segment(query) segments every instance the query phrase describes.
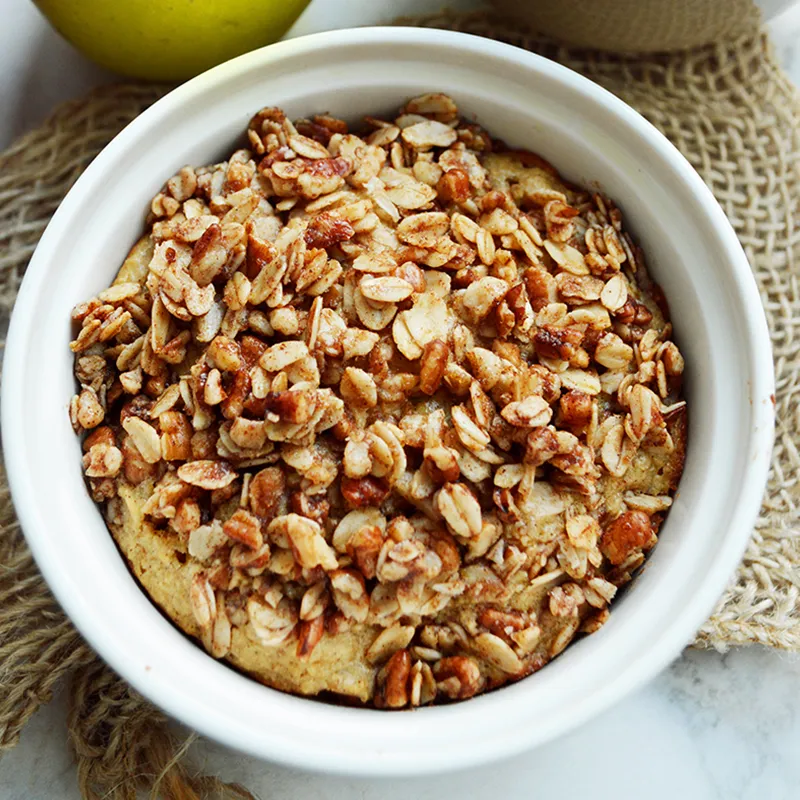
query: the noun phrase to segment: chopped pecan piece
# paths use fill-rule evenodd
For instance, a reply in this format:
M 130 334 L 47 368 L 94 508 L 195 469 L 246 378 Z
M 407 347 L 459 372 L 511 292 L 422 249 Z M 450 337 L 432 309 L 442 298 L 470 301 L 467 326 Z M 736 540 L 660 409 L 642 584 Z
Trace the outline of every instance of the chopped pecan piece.
M 368 476 L 361 478 L 353 478 L 343 477 L 341 483 L 341 492 L 345 499 L 351 507 L 357 508 L 371 506 L 380 506 L 389 494 L 390 489 L 386 482 L 373 476 Z
M 158 465 L 147 461 L 143 457 L 134 442 L 131 436 L 126 434 L 122 438 L 120 447 L 123 458 L 123 473 L 127 481 L 132 484 L 137 485 L 148 479 L 153 478 L 158 474 Z
M 367 579 L 375 578 L 378 560 L 384 541 L 384 537 L 379 527 L 373 525 L 362 527 L 353 534 L 348 541 L 346 547 L 347 552 L 354 560 L 359 569 Z
M 454 203 L 459 204 L 464 203 L 472 196 L 472 189 L 468 175 L 463 169 L 452 169 L 443 173 L 439 179 L 436 187 L 439 198 L 444 203 Z
M 549 325 L 544 325 L 537 328 L 534 340 L 537 352 L 540 357 L 569 361 L 574 355 L 583 338 L 583 334 L 579 329 L 571 327 L 557 327 Z
M 336 216 L 330 212 L 322 212 L 312 219 L 303 235 L 307 248 L 327 248 L 344 241 L 351 239 L 355 235 L 355 230 L 349 222 Z
M 572 431 L 577 432 L 588 426 L 592 418 L 593 408 L 593 400 L 591 396 L 578 390 L 571 390 L 561 395 L 559 402 L 560 412 L 560 422 Z
M 223 530 L 227 536 L 253 550 L 259 549 L 263 543 L 263 539 L 258 518 L 249 512 L 243 509 L 238 509 L 223 525 Z
M 325 627 L 325 619 L 323 614 L 311 620 L 300 622 L 298 628 L 298 641 L 296 653 L 299 658 L 308 658 L 323 636 Z
M 303 424 L 310 420 L 316 407 L 316 399 L 314 393 L 303 391 L 285 391 L 271 394 L 267 396 L 265 405 L 267 410 L 277 415 L 280 420 L 294 424 Z
M 327 521 L 330 511 L 330 504 L 326 497 L 322 495 L 309 495 L 303 492 L 294 492 L 290 498 L 290 506 L 292 511 L 300 515 L 313 520 L 323 527 Z
M 435 663 L 433 670 L 437 683 L 437 689 L 451 699 L 466 699 L 472 697 L 482 689 L 483 679 L 479 666 L 474 659 L 464 656 L 452 656 L 443 658 Z
M 377 678 L 377 688 L 375 696 L 375 703 L 377 707 L 401 708 L 409 704 L 409 679 L 411 668 L 411 658 L 409 653 L 406 649 L 397 651 L 380 671 Z
M 432 395 L 438 390 L 444 375 L 450 351 L 448 344 L 440 339 L 434 339 L 424 346 L 420 364 L 420 390 L 428 395 Z
M 644 511 L 632 510 L 625 512 L 605 526 L 600 542 L 600 548 L 604 556 L 614 565 L 620 565 L 633 553 L 650 545 L 654 536 L 654 532 L 650 518 Z

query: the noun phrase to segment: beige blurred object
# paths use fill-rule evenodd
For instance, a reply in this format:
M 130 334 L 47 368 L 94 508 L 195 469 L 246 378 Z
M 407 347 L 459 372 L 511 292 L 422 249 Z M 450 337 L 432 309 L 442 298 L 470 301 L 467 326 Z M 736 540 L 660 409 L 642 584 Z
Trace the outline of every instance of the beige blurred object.
M 641 53 L 676 50 L 694 47 L 736 36 L 751 28 L 759 15 L 759 10 L 752 0 L 556 0 L 491 0 L 492 4 L 505 15 L 523 22 L 540 32 L 575 46 L 619 52 Z

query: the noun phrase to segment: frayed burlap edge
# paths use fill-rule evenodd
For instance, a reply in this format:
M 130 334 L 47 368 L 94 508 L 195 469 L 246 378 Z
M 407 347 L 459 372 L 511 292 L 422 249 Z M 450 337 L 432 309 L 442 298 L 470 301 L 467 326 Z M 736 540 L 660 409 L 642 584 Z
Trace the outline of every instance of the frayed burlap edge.
M 69 686 L 68 738 L 76 759 L 80 793 L 85 800 L 136 800 L 141 789 L 162 800 L 255 800 L 245 788 L 192 772 L 184 757 L 195 738 L 194 734 L 180 739 L 168 727 L 169 720 L 105 666 L 81 638 L 48 591 L 26 545 L 14 513 L 4 472 L 0 469 L 0 752 L 14 747 L 29 717 L 51 699 L 54 688 L 65 679 Z M 41 127 L 22 137 L 0 156 L 0 315 L 7 321 L 24 269 L 51 215 L 82 171 L 113 136 L 167 90 L 163 86 L 116 86 L 97 91 L 84 100 L 62 105 Z
M 0 752 L 14 747 L 24 726 L 41 705 L 50 701 L 54 688 L 64 679 L 69 681 L 68 737 L 76 759 L 80 794 L 86 800 L 136 800 L 140 789 L 148 790 L 151 798 L 167 800 L 254 800 L 254 796 L 240 785 L 224 783 L 216 777 L 194 774 L 183 758 L 194 740 L 194 734 L 180 740 L 169 730 L 168 719 L 105 666 L 81 638 L 48 591 L 26 545 L 13 512 L 7 485 L 0 492 L 0 688 Z
M 800 452 L 800 316 L 797 213 L 800 103 L 793 87 L 776 63 L 766 38 L 756 31 L 733 42 L 688 53 L 626 58 L 567 49 L 485 14 L 437 16 L 411 22 L 489 36 L 538 52 L 578 70 L 635 106 L 677 145 L 711 187 L 734 226 L 753 266 L 772 333 L 777 383 L 778 432 L 766 500 L 741 568 L 695 643 L 723 649 L 733 644 L 759 643 L 787 649 L 800 649 L 800 620 L 795 609 L 800 575 L 800 543 L 798 539 Z M 192 740 L 178 741 L 167 728 L 165 718 L 96 659 L 62 613 L 39 576 L 19 530 L 4 480 L 0 478 L 0 750 L 14 746 L 25 723 L 63 678 L 70 680 L 69 736 L 76 756 L 82 795 L 89 799 L 134 800 L 138 788 L 149 788 L 152 797 L 180 800 L 253 797 L 240 787 L 190 773 L 182 759 Z M 9 313 L 27 262 L 50 216 L 83 169 L 115 134 L 166 90 L 154 86 L 127 85 L 102 88 L 83 100 L 63 105 L 38 129 L 20 139 L 0 157 L 0 315 Z

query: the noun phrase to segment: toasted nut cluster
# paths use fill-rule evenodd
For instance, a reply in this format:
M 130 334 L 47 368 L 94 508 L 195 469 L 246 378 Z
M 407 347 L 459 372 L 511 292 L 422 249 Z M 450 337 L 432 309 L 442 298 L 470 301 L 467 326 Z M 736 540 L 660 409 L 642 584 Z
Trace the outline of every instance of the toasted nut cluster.
M 267 682 L 302 687 L 299 676 L 328 667 L 331 686 L 379 708 L 396 709 L 464 699 L 532 673 L 564 649 L 578 633 L 596 631 L 608 618 L 608 604 L 652 548 L 682 470 L 687 416 L 680 394 L 684 361 L 673 340 L 661 294 L 647 275 L 642 253 L 623 229 L 621 213 L 607 198 L 572 188 L 540 156 L 507 148 L 461 117 L 451 97 L 433 93 L 410 100 L 393 121 L 369 118 L 358 135 L 339 119 L 323 115 L 292 123 L 279 108 L 264 108 L 248 124 L 247 145 L 219 164 L 181 169 L 153 199 L 145 235 L 132 250 L 113 285 L 73 310 L 76 393 L 70 405 L 71 422 L 83 441 L 83 467 L 93 498 L 102 505 L 112 530 L 135 525 L 143 547 L 148 536 L 171 543 L 184 574 L 194 623 L 181 623 L 219 659 L 245 646 L 288 654 Z M 336 681 L 338 641 L 363 671 L 347 685 Z

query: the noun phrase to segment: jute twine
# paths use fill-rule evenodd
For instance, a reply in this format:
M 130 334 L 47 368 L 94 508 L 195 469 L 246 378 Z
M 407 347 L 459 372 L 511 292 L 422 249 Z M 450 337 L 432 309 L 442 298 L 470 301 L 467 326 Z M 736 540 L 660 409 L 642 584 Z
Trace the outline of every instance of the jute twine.
M 652 53 L 697 47 L 743 34 L 758 24 L 759 12 L 751 0 L 613 0 L 559 0 L 555 2 L 520 2 L 516 0 L 490 0 L 493 6 L 504 15 L 530 25 L 540 32 L 576 47 L 587 47 L 619 53 Z
M 800 98 L 776 62 L 766 37 L 754 28 L 738 39 L 688 52 L 630 58 L 568 49 L 491 15 L 438 15 L 414 23 L 458 30 L 497 38 L 562 62 L 611 90 L 645 115 L 673 141 L 708 183 L 737 231 L 756 276 L 770 327 L 776 359 L 778 431 L 765 503 L 741 567 L 695 643 L 723 649 L 732 644 L 760 643 L 786 649 L 800 649 L 800 615 L 795 611 L 800 580 L 800 232 L 797 207 L 800 179 Z M 0 485 L 0 748 L 12 748 L 27 720 L 64 679 L 70 684 L 69 736 L 77 761 L 83 797 L 132 800 L 142 786 L 166 800 L 251 797 L 244 789 L 191 773 L 182 758 L 192 740 L 180 742 L 170 733 L 163 716 L 103 665 L 83 642 L 50 595 L 26 548 L 3 479 Z M 62 105 L 40 128 L 26 135 L 0 156 L 0 314 L 9 313 L 27 262 L 50 216 L 86 165 L 118 131 L 164 92 L 163 87 L 123 85 L 102 88 L 83 100 Z

